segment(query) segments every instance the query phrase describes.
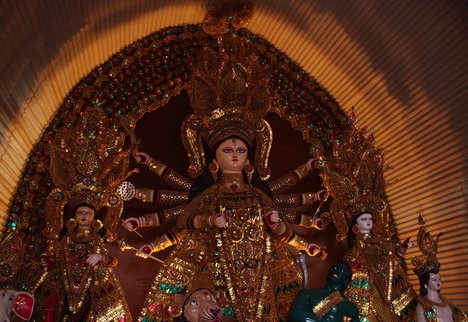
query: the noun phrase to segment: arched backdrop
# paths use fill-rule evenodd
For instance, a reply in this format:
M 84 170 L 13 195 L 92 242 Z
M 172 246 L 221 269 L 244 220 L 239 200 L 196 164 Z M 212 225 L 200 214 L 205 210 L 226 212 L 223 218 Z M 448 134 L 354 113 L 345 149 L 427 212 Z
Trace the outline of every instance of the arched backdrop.
M 396 168 L 385 176 L 389 182 L 398 181 L 387 189 L 401 238 L 416 235 L 416 213 L 423 212 L 430 228 L 435 232 L 444 231 L 440 257 L 443 267 L 444 293 L 467 310 L 467 289 L 468 203 L 466 193 L 468 180 L 467 117 L 467 41 L 466 7 L 462 1 L 440 2 L 434 1 L 420 2 L 326 1 L 257 1 L 249 31 L 262 36 L 296 62 L 326 89 L 347 112 L 355 105 L 360 125 L 374 128 L 377 145 L 386 150 L 386 160 Z M 202 21 L 204 10 L 199 1 L 74 1 L 62 2 L 18 1 L 2 3 L 2 54 L 0 59 L 2 107 L 0 114 L 0 164 L 2 183 L 0 210 L 4 224 L 14 202 L 12 198 L 19 184 L 22 171 L 31 150 L 70 90 L 88 73 L 126 45 L 164 27 Z

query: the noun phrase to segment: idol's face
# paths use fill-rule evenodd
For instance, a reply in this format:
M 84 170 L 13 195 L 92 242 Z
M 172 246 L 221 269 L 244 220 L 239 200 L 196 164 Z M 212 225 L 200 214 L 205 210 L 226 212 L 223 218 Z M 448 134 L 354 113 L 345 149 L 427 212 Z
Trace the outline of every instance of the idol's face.
M 342 285 L 343 287 L 347 284 L 348 284 L 351 277 L 351 274 L 350 269 L 348 265 L 341 262 L 338 262 L 338 263 L 331 267 L 328 272 L 327 276 L 327 280 L 332 283 L 334 283 Z
M 427 287 L 425 287 L 429 290 L 439 292 L 441 289 L 441 278 L 439 273 L 435 274 L 433 273 L 429 273 L 429 279 L 427 283 Z
M 76 209 L 75 214 L 75 219 L 78 225 L 85 226 L 89 226 L 93 223 L 94 217 L 94 210 L 91 208 L 87 206 L 81 206 Z
M 191 294 L 183 308 L 183 311 L 185 319 L 190 322 L 220 322 L 221 316 L 221 309 L 218 303 L 215 295 L 208 289 L 201 289 L 197 290 Z
M 226 140 L 220 144 L 216 151 L 216 159 L 218 163 L 219 167 L 223 173 L 242 173 L 242 170 L 248 161 L 248 150 L 246 144 L 241 140 L 235 138 L 231 138 Z
M 360 233 L 365 234 L 370 233 L 371 230 L 373 226 L 373 219 L 371 214 L 369 213 L 364 213 L 358 217 L 356 223 L 357 226 Z

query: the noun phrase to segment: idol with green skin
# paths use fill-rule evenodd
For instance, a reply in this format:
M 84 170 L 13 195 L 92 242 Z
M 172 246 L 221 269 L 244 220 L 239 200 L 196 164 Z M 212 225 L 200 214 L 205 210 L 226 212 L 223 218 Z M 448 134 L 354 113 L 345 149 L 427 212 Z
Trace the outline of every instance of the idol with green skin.
M 327 284 L 321 287 L 310 289 L 303 289 L 297 295 L 291 307 L 290 319 L 294 322 L 340 322 L 342 321 L 359 322 L 359 312 L 355 304 L 347 299 L 344 293 L 345 287 L 349 284 L 351 277 L 351 271 L 349 265 L 344 262 L 339 262 L 330 268 L 327 275 Z

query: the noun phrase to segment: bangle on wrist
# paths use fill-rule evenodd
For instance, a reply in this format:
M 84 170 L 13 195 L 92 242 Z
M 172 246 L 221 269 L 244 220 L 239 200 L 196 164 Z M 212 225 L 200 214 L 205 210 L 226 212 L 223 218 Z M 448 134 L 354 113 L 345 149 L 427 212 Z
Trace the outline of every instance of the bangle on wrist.
M 152 227 L 159 226 L 160 224 L 157 213 L 150 213 L 140 217 L 139 218 L 141 225 L 142 223 L 141 227 Z
M 213 227 L 213 225 L 211 221 L 211 215 L 208 215 L 208 217 L 207 221 L 208 227 Z
M 298 175 L 299 179 L 301 179 L 308 175 L 308 174 L 310 171 L 309 166 L 308 168 L 307 164 L 303 164 L 294 170 L 294 172 Z
M 153 189 L 143 188 L 138 188 L 136 189 L 135 198 L 142 200 L 144 202 L 152 202 L 153 200 L 154 191 Z
M 313 202 L 317 200 L 317 194 L 312 192 L 307 192 L 309 193 L 301 193 L 302 199 L 302 205 L 309 205 L 313 203 Z
M 138 227 L 135 227 L 135 229 L 141 227 L 146 227 L 146 220 L 145 216 L 141 216 L 143 217 L 137 217 L 137 219 Z
M 161 176 L 163 171 L 166 167 L 165 165 L 158 160 L 151 158 L 150 159 L 147 164 L 148 168 L 153 172 L 160 176 Z

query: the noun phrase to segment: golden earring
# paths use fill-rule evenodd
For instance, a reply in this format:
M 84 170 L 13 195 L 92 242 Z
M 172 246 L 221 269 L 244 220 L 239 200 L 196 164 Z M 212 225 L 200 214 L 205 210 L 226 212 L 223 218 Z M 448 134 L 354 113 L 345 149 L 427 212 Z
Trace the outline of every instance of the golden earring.
M 217 182 L 218 178 L 219 165 L 218 164 L 214 159 L 209 165 L 208 168 L 211 173 L 212 177 L 214 182 Z
M 255 171 L 253 166 L 249 163 L 247 163 L 244 167 L 244 171 L 245 171 L 247 175 L 248 183 L 251 184 L 252 178 L 254 171 Z
M 66 224 L 66 228 L 69 229 L 73 229 L 75 228 L 77 224 L 75 219 L 73 218 L 71 218 L 67 220 Z

